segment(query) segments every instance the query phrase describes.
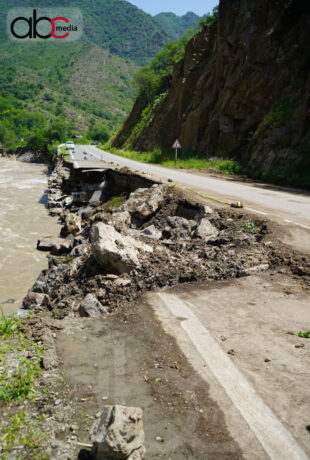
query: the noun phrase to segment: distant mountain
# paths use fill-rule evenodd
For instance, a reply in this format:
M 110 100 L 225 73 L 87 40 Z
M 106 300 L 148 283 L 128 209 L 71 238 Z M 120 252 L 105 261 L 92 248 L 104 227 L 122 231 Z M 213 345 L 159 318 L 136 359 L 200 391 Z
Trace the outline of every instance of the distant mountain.
M 0 0 L 0 126 L 10 131 L 12 139 L 14 132 L 18 139 L 26 139 L 31 136 L 38 125 L 37 120 L 43 118 L 41 125 L 55 119 L 59 119 L 68 122 L 73 132 L 82 133 L 96 125 L 104 126 L 110 133 L 124 119 L 131 107 L 136 95 L 134 76 L 139 66 L 149 63 L 152 58 L 163 46 L 196 22 L 190 13 L 181 18 L 172 14 L 172 18 L 162 24 L 156 19 L 125 0 L 37 0 L 34 5 L 33 0 L 14 0 L 14 5 L 6 0 Z M 81 11 L 83 19 L 83 35 L 79 40 L 72 42 L 50 39 L 35 43 L 26 43 L 22 40 L 12 41 L 6 34 L 6 14 L 13 8 L 52 8 L 56 16 L 61 14 L 62 8 L 77 8 Z
M 131 106 L 136 93 L 133 77 L 138 68 L 133 62 L 127 61 L 107 51 L 92 43 L 84 41 L 63 44 L 59 43 L 37 43 L 33 45 L 10 41 L 0 43 L 0 97 L 28 112 L 38 111 L 48 119 L 61 116 L 70 123 L 73 129 L 84 132 L 92 125 L 104 123 L 110 131 L 124 118 Z M 20 121 L 21 113 L 12 114 L 7 112 L 3 103 L 5 116 L 0 112 L 0 124 L 4 123 L 9 129 L 20 128 Z M 25 133 L 20 132 L 20 137 L 25 137 Z
M 175 38 L 179 38 L 190 28 L 195 28 L 199 24 L 200 18 L 199 16 L 192 12 L 188 12 L 182 16 L 177 16 L 176 14 L 167 12 L 169 13 L 160 13 L 154 17 L 157 23 L 162 26 L 163 29 Z
M 14 1 L 14 5 L 10 4 L 7 0 L 0 0 L 0 19 L 1 31 L 5 30 L 5 13 L 12 8 L 23 7 L 35 7 L 36 9 L 45 8 L 53 8 L 57 15 L 57 7 L 62 8 L 78 8 L 82 13 L 84 28 L 83 36 L 85 40 L 92 42 L 114 54 L 133 61 L 139 65 L 144 65 L 169 41 L 175 38 L 175 34 L 167 31 L 161 24 L 150 15 L 128 2 L 123 0 L 77 0 L 73 1 L 55 0 L 37 0 L 34 4 L 33 0 L 20 0 Z

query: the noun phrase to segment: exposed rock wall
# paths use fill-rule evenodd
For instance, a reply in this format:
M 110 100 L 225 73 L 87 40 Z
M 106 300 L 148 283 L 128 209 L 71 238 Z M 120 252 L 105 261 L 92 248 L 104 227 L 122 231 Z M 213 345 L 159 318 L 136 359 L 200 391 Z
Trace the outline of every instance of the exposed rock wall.
M 170 90 L 164 100 L 155 110 L 149 123 L 135 139 L 132 135 L 130 141 L 135 149 L 150 151 L 157 147 L 169 150 L 176 137 L 180 138 L 184 149 L 206 156 L 215 155 L 223 157 L 237 156 L 252 167 L 263 169 L 287 167 L 291 159 L 309 158 L 310 134 L 310 77 L 309 73 L 310 49 L 310 12 L 309 3 L 299 0 L 221 0 L 218 21 L 194 37 L 188 44 L 184 59 L 175 66 Z M 135 123 L 140 120 L 140 104 L 138 100 L 114 143 L 117 147 L 124 146 Z

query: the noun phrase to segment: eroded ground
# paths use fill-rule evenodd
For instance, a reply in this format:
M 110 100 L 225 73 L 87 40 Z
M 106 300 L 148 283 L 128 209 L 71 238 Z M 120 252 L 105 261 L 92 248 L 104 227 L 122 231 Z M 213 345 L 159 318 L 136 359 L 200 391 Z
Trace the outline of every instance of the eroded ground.
M 61 458 L 76 458 L 84 443 L 88 445 L 89 429 L 107 403 L 143 407 L 147 458 L 196 459 L 261 459 L 268 458 L 266 446 L 251 424 L 251 420 L 244 417 L 208 364 L 208 349 L 199 350 L 185 328 L 186 317 L 171 314 L 161 295 L 173 296 L 174 302 L 186 305 L 192 315 L 207 331 L 233 365 L 294 439 L 295 444 L 309 454 L 309 433 L 306 428 L 309 409 L 308 371 L 309 355 L 308 339 L 286 333 L 309 330 L 309 257 L 281 243 L 284 228 L 266 219 L 257 219 L 241 210 L 210 207 L 201 199 L 162 185 L 127 191 L 126 187 L 135 181 L 127 170 L 115 178 L 123 185 L 102 181 L 85 183 L 71 177 L 71 172 L 58 166 L 51 181 L 57 186 L 53 193 L 53 213 L 59 213 L 63 224 L 62 239 L 42 240 L 41 247 L 50 247 L 49 269 L 42 272 L 24 301 L 24 308 L 33 310 L 34 315 L 23 323 L 26 333 L 45 348 L 41 361 L 43 371 L 37 386 L 42 390 L 32 403 L 33 413 L 45 417 L 40 427 L 50 434 L 43 447 L 36 447 L 37 458 Z M 286 439 L 281 437 L 275 449 L 285 445 Z M 90 458 L 86 449 L 79 458 Z M 302 458 L 296 449 L 295 458 Z

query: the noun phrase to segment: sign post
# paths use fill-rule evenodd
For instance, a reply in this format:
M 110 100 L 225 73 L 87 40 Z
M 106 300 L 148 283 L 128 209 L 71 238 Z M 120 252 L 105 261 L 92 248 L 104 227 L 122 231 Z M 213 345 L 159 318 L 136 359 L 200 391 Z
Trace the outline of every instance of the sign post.
M 173 148 L 175 149 L 175 165 L 176 165 L 178 157 L 178 149 L 181 149 L 182 148 L 180 143 L 178 139 L 176 139 L 172 147 Z

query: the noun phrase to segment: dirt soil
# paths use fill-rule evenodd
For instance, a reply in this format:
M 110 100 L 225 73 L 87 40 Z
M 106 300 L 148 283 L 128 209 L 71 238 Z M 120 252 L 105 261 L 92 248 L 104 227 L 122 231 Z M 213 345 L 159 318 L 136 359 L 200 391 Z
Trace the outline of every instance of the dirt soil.
M 147 303 L 140 301 L 124 311 L 115 314 L 107 320 L 95 321 L 90 319 L 78 320 L 63 319 L 65 326 L 63 331 L 58 337 L 58 353 L 63 362 L 61 369 L 66 382 L 73 388 L 77 400 L 85 399 L 83 414 L 79 424 L 78 439 L 89 443 L 88 436 L 89 421 L 107 404 L 122 404 L 142 407 L 144 411 L 144 424 L 146 439 L 147 459 L 163 458 L 176 460 L 189 459 L 243 459 L 241 450 L 229 434 L 224 422 L 224 415 L 215 401 L 210 398 L 208 386 L 194 371 L 176 345 L 175 340 L 170 336 L 164 333 L 160 324 Z

